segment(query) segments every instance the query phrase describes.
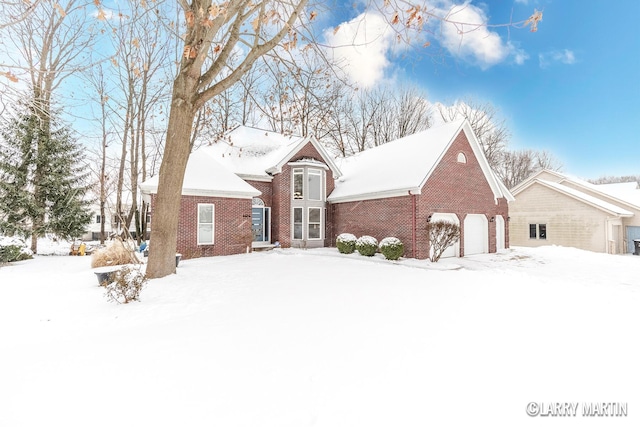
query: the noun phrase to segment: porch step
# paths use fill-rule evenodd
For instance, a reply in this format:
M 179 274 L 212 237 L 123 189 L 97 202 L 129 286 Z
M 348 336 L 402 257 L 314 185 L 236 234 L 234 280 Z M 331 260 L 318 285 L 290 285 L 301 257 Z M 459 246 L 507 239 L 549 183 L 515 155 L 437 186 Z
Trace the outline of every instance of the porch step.
M 252 250 L 255 251 L 267 251 L 272 249 L 276 246 L 273 244 L 266 244 L 258 243 L 254 242 L 252 245 Z

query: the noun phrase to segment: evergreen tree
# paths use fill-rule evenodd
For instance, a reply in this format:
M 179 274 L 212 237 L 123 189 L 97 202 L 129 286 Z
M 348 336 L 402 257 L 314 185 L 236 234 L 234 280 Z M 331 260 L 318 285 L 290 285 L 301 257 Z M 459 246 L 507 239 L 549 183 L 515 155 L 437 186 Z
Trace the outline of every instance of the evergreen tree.
M 66 126 L 62 125 L 58 117 L 54 115 L 43 120 L 34 108 L 24 107 L 21 113 L 0 131 L 3 141 L 3 149 L 0 153 L 0 232 L 9 235 L 32 236 L 32 250 L 37 253 L 37 238 L 49 233 L 65 238 L 77 238 L 83 233 L 91 218 L 89 207 L 90 201 L 85 198 L 89 187 L 85 184 L 89 173 L 82 171 L 83 151 Z

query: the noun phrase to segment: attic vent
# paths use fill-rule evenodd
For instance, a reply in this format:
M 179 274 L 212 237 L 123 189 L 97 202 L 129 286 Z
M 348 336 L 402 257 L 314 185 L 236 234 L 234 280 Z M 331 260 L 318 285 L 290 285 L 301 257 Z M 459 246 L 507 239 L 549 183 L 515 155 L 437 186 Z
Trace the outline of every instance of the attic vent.
M 457 156 L 457 162 L 462 163 L 466 163 L 467 161 L 466 157 L 464 153 L 460 152 Z

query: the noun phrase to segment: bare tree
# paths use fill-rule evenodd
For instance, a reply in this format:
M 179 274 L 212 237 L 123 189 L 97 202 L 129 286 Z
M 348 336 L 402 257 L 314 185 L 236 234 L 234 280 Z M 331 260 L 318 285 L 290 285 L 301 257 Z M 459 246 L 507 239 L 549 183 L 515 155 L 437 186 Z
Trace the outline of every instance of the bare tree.
M 438 110 L 442 119 L 446 122 L 449 122 L 463 118 L 468 120 L 483 149 L 483 151 L 491 167 L 495 169 L 498 165 L 502 158 L 502 154 L 505 150 L 511 136 L 510 132 L 506 124 L 505 120 L 499 117 L 497 109 L 491 103 L 486 103 L 482 104 L 472 100 L 468 99 L 466 100 L 457 102 L 451 106 L 446 106 L 438 103 Z
M 529 150 L 504 151 L 498 164 L 494 170 L 503 183 L 508 188 L 512 188 L 532 175 L 537 172 L 544 169 L 554 170 L 558 171 L 562 169 L 562 164 L 550 153 L 546 151 Z
M 29 18 L 13 23 L 11 41 L 16 49 L 24 54 L 19 58 L 15 58 L 15 67 L 26 71 L 29 81 L 31 107 L 38 118 L 38 125 L 43 135 L 51 135 L 51 123 L 53 94 L 68 77 L 85 67 L 88 61 L 88 52 L 94 41 L 93 33 L 89 30 L 86 3 L 75 0 L 69 0 L 65 3 L 41 2 L 36 9 L 30 11 Z M 31 250 L 37 252 L 37 241 L 45 222 L 45 210 L 43 206 L 40 214 L 33 217 L 31 244 Z M 35 199 L 40 201 L 41 185 L 46 164 L 38 162 L 33 180 Z M 39 152 L 43 149 L 39 142 L 34 151 Z
M 460 237 L 460 226 L 452 222 L 444 221 L 427 222 L 427 234 L 429 238 L 430 246 L 430 262 L 438 262 L 445 250 L 456 243 Z

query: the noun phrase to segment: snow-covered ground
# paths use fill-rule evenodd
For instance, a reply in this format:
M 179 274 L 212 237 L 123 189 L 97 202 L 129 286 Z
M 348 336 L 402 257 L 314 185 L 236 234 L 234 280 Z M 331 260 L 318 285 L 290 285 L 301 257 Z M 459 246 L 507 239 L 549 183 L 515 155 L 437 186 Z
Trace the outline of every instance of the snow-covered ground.
M 90 267 L 90 257 L 40 256 L 0 268 L 0 426 L 248 426 L 253 427 L 350 426 L 640 426 L 640 257 L 603 255 L 566 248 L 547 247 L 534 249 L 516 248 L 497 254 L 443 260 L 437 264 L 413 260 L 395 262 L 338 254 L 336 249 L 288 250 L 182 261 L 175 276 L 151 281 L 138 302 L 122 306 L 107 302 Z M 609 402 L 627 404 L 627 417 L 584 417 L 581 407 L 575 417 L 527 416 L 529 402 L 544 404 Z

